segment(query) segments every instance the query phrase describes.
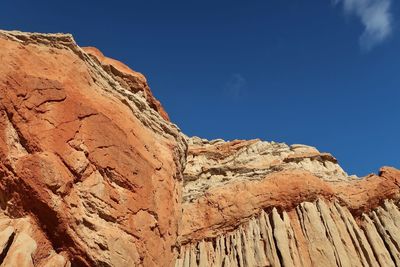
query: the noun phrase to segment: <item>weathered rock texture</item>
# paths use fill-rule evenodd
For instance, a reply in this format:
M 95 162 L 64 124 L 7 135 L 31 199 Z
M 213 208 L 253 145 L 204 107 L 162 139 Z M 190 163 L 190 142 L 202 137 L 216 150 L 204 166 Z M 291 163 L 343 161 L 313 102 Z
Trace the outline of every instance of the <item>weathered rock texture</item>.
M 237 140 L 228 142 L 218 139 L 219 140 L 208 141 L 197 137 L 189 138 L 189 148 L 184 176 L 185 175 L 183 196 L 185 201 L 192 201 L 203 194 L 209 188 L 237 181 L 258 180 L 262 180 L 266 175 L 285 170 L 289 171 L 296 170 L 305 170 L 324 180 L 331 181 L 344 181 L 357 178 L 355 176 L 349 177 L 337 163 L 337 161 L 330 153 L 320 153 L 316 148 L 303 145 L 295 145 L 289 146 L 283 143 L 265 142 L 258 140 Z
M 189 139 L 172 123 L 164 109 L 151 92 L 144 76 L 118 61 L 108 58 L 94 47 L 80 48 L 69 34 L 40 34 L 0 31 L 0 191 L 0 266 L 290 266 L 400 266 L 400 171 L 388 167 L 382 168 L 380 173 L 362 178 L 346 175 L 333 156 L 308 146 L 264 142 L 259 140 L 209 141 L 195 137 Z
M 348 209 L 335 202 L 326 203 L 320 199 L 315 202 L 303 202 L 294 209 L 288 212 L 278 212 L 275 207 L 267 213 L 263 210 L 233 231 L 214 238 L 182 246 L 175 266 L 333 266 L 399 266 L 400 262 L 399 242 L 400 212 L 398 204 L 391 201 L 385 201 L 383 206 L 363 215 L 358 223 Z
M 77 46 L 70 35 L 52 34 L 30 34 L 2 31 L 0 35 L 0 135 L 0 184 L 2 204 L 6 214 L 14 218 L 26 217 L 42 232 L 41 245 L 34 245 L 28 235 L 22 237 L 30 242 L 21 242 L 17 234 L 10 248 L 14 254 L 24 251 L 32 256 L 31 262 L 42 266 L 56 252 L 61 254 L 64 260 L 57 260 L 63 267 L 65 259 L 75 266 L 167 266 L 173 264 L 174 256 L 171 247 L 175 245 L 181 211 L 180 202 L 180 181 L 186 146 L 186 142 L 176 126 L 165 120 L 166 114 L 151 94 L 143 77 L 117 65 L 113 69 L 105 58 L 93 56 Z
M 259 140 L 238 140 L 227 142 L 220 140 L 209 141 L 195 137 L 188 139 L 189 146 L 186 167 L 184 171 L 183 199 L 182 206 L 183 211 L 179 239 L 181 246 L 175 266 L 397 266 L 400 245 L 397 241 L 400 237 L 400 214 L 398 209 L 400 196 L 400 171 L 387 167 L 381 169 L 379 175 L 370 175 L 361 179 L 354 176 L 348 176 L 337 163 L 336 159 L 329 154 L 318 152 L 314 147 L 263 142 Z

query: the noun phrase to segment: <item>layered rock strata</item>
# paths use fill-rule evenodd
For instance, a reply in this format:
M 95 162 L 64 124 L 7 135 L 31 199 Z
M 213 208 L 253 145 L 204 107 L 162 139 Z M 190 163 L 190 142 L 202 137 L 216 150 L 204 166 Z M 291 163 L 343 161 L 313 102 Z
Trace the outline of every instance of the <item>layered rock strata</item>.
M 184 171 L 183 200 L 182 207 L 183 211 L 179 239 L 181 245 L 175 266 L 397 266 L 399 251 L 400 215 L 399 211 L 400 187 L 400 171 L 387 167 L 381 169 L 379 175 L 372 174 L 365 177 L 348 176 L 342 169 L 332 155 L 320 152 L 312 147 L 301 145 L 293 145 L 255 140 L 238 140 L 227 142 L 220 140 L 206 140 L 195 137 L 188 139 L 189 146 L 186 167 Z
M 236 181 L 259 180 L 263 179 L 266 175 L 282 171 L 305 170 L 326 181 L 344 181 L 357 179 L 353 176 L 348 176 L 338 164 L 337 160 L 330 153 L 320 153 L 316 148 L 304 145 L 293 145 L 289 146 L 283 143 L 267 142 L 259 140 L 237 140 L 226 142 L 220 139 L 210 141 L 196 137 L 188 138 L 189 147 L 186 167 L 184 171 L 184 184 L 183 195 L 184 201 L 192 201 L 203 194 L 210 188 L 230 183 Z
M 360 178 L 346 174 L 332 155 L 304 145 L 291 145 L 257 140 L 211 141 L 195 137 L 187 138 L 169 119 L 168 115 L 151 91 L 144 76 L 120 62 L 105 56 L 95 47 L 80 48 L 69 34 L 46 34 L 0 31 L 0 233 L 0 266 L 269 266 L 399 266 L 400 230 L 400 171 L 386 167 L 378 174 Z

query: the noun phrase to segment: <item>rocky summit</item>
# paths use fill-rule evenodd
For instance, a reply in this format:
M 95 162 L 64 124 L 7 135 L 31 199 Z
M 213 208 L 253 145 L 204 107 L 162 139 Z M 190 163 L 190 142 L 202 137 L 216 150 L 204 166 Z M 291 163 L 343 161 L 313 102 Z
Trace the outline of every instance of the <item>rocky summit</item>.
M 118 61 L 107 57 L 94 47 L 80 48 L 69 34 L 46 34 L 0 30 L 0 266 L 38 266 L 55 267 L 78 266 L 175 266 L 179 267 L 238 266 L 400 266 L 400 170 L 384 166 L 379 173 L 364 177 L 348 176 L 333 156 L 306 145 L 294 145 L 256 140 L 208 140 L 197 137 L 187 137 L 170 119 L 161 104 L 153 95 L 144 76 Z

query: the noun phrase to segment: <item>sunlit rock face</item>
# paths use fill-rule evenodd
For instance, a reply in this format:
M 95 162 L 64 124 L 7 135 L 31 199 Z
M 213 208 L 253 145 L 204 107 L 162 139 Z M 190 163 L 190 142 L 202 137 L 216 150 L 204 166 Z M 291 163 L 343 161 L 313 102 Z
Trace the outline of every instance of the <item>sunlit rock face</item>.
M 290 146 L 283 143 L 267 142 L 259 140 L 237 140 L 226 142 L 220 139 L 210 141 L 196 137 L 188 138 L 189 147 L 186 167 L 184 171 L 184 187 L 183 196 L 185 201 L 192 201 L 206 192 L 208 188 L 231 183 L 236 181 L 257 180 L 261 180 L 269 174 L 282 171 L 301 170 L 305 170 L 326 181 L 345 181 L 357 178 L 353 176 L 349 177 L 337 163 L 337 161 L 330 153 L 320 153 L 316 148 L 303 145 L 294 145 Z
M 275 208 L 267 212 L 263 210 L 235 229 L 211 239 L 202 240 L 196 243 L 192 243 L 182 246 L 175 266 L 398 266 L 400 260 L 398 248 L 400 211 L 397 203 L 390 201 L 385 201 L 383 206 L 363 215 L 358 223 L 348 209 L 335 202 L 325 202 L 321 200 L 313 202 L 303 202 L 292 210 L 279 212 Z
M 301 145 L 290 146 L 283 144 L 264 142 L 257 140 L 238 140 L 227 142 L 220 140 L 209 141 L 195 137 L 188 139 L 189 147 L 184 177 L 182 207 L 183 211 L 179 237 L 180 248 L 175 266 L 398 266 L 400 262 L 399 244 L 400 240 L 400 171 L 387 167 L 382 168 L 379 175 L 371 175 L 361 178 L 347 175 L 330 154 L 318 152 L 315 148 Z
M 49 266 L 64 266 L 68 261 L 74 266 L 165 266 L 172 265 L 175 257 L 172 248 L 176 242 L 181 211 L 180 205 L 182 168 L 185 158 L 186 142 L 175 125 L 170 123 L 164 110 L 151 94 L 143 76 L 104 58 L 79 48 L 70 35 L 54 34 L 32 34 L 2 31 L 0 35 L 0 135 L 0 153 L 1 197 L 5 214 L 14 219 L 25 218 L 38 229 L 21 237 L 28 242 L 18 241 L 23 232 L 19 233 L 17 227 L 10 224 L 16 234 L 7 253 L 24 253 L 24 266 L 36 265 L 41 266 L 50 260 L 54 262 Z M 13 231 L 6 228 L 6 236 Z
M 196 137 L 187 137 L 172 123 L 159 101 L 154 97 L 144 76 L 118 61 L 107 57 L 94 47 L 80 48 L 69 34 L 40 34 L 0 31 L 0 266 L 300 266 L 400 266 L 400 171 L 388 167 L 382 168 L 379 174 L 360 178 L 346 174 L 332 155 L 304 145 L 289 145 L 258 140 L 210 141 Z

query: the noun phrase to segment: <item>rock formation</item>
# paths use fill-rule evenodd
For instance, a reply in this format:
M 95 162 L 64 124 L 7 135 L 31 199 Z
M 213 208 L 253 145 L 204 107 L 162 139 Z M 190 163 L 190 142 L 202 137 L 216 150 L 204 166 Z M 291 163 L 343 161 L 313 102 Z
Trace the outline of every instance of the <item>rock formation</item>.
M 26 235 L 31 237 L 29 249 L 18 249 L 22 245 L 14 242 L 3 251 L 7 255 L 15 250 L 27 252 L 18 266 L 43 265 L 55 252 L 74 266 L 169 266 L 174 262 L 174 252 L 170 249 L 176 243 L 179 220 L 181 215 L 180 196 L 183 164 L 185 160 L 186 142 L 176 126 L 163 118 L 164 111 L 146 91 L 147 85 L 143 77 L 126 69 L 119 72 L 106 66 L 107 62 L 79 48 L 70 35 L 27 34 L 18 32 L 0 32 L 0 56 L 2 64 L 0 74 L 0 152 L 1 198 L 5 214 L 11 218 L 27 218 L 38 230 Z M 143 86 L 142 90 L 136 90 L 135 86 Z
M 0 31 L 0 226 L 0 266 L 281 266 L 400 266 L 400 171 L 385 166 L 378 174 L 360 178 L 346 174 L 332 155 L 304 145 L 292 145 L 256 140 L 210 141 L 196 137 L 187 137 L 172 123 L 159 101 L 154 97 L 143 75 L 132 70 L 121 62 L 106 57 L 95 47 L 80 48 L 70 35 L 27 33 L 12 31 Z

